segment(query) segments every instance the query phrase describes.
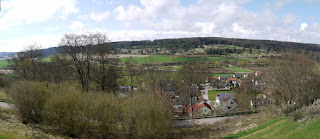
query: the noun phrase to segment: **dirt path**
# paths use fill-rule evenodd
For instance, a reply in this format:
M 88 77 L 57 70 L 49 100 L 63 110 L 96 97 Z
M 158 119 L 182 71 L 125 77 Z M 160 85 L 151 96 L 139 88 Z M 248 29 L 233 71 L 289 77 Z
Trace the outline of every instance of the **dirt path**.
M 0 107 L 8 108 L 12 108 L 14 107 L 10 104 L 2 102 L 0 102 Z
M 246 136 L 239 138 L 241 139 L 246 138 L 252 135 L 254 135 L 263 131 L 268 130 L 268 129 L 277 125 L 285 121 L 285 119 L 284 119 L 280 121 L 267 127 L 253 133 Z
M 239 115 L 235 115 L 237 116 L 229 116 L 223 117 L 207 118 L 200 119 L 186 120 L 176 120 L 175 125 L 176 127 L 180 128 L 184 128 L 191 127 L 195 125 L 212 124 L 228 119 L 238 118 L 242 116 Z

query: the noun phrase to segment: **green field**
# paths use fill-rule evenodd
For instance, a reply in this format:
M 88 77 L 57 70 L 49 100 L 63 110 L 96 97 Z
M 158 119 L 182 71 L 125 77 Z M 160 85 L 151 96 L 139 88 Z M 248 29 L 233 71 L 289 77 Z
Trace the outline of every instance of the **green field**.
M 239 68 L 233 67 L 227 67 L 224 69 L 230 70 L 236 72 L 253 72 L 251 70 Z
M 208 96 L 209 100 L 215 101 L 216 99 L 216 94 L 221 93 L 232 93 L 232 91 L 221 91 L 209 90 L 208 92 Z
M 216 60 L 218 61 L 230 59 L 238 60 L 237 58 L 233 58 L 217 57 L 170 57 L 166 55 L 153 55 L 150 57 L 154 58 L 156 63 L 165 63 L 180 62 L 184 62 L 198 60 Z M 141 64 L 141 63 L 145 63 L 148 59 L 148 57 L 133 57 L 137 62 Z M 129 58 L 127 57 L 124 57 L 119 59 L 123 63 Z
M 223 76 L 231 76 L 231 77 L 235 74 L 226 74 L 222 73 L 220 74 L 214 74 L 212 75 L 216 77 Z
M 271 138 L 269 139 L 278 138 L 292 138 L 296 139 L 305 138 L 319 138 L 320 136 L 320 117 L 317 118 L 306 122 L 293 122 L 287 117 L 280 117 L 265 124 L 248 130 L 243 131 L 233 135 L 228 136 L 225 138 L 239 138 L 241 137 L 253 139 L 258 138 Z
M 46 62 L 51 62 L 51 56 L 47 57 L 46 57 L 41 60 L 41 61 Z
M 236 47 L 238 46 L 230 45 L 214 45 L 217 47 L 224 47 L 227 48 Z
M 5 60 L 0 60 L 0 68 L 5 68 L 13 64 L 11 64 L 11 63 Z

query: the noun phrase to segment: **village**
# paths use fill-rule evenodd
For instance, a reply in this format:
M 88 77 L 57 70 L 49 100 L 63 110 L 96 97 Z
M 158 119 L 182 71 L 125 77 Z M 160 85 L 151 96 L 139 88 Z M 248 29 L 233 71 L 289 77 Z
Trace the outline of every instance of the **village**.
M 235 96 L 236 91 L 238 87 L 240 87 L 243 81 L 241 80 L 247 78 L 249 74 L 253 74 L 256 77 L 261 76 L 262 72 L 255 72 L 251 73 L 236 74 L 228 76 L 228 75 L 215 77 L 215 76 L 206 77 L 205 82 L 207 83 L 201 84 L 201 88 L 200 92 L 195 94 L 191 101 L 190 98 L 183 97 L 177 95 L 173 92 L 168 91 L 168 94 L 171 94 L 172 100 L 174 103 L 173 108 L 174 106 L 174 111 L 175 117 L 193 117 L 202 118 L 215 116 L 220 115 L 226 115 L 232 113 L 243 112 L 239 108 Z M 251 110 L 255 110 L 255 104 L 261 106 L 267 102 L 266 96 L 264 94 L 261 98 L 259 95 L 259 99 L 256 104 L 254 99 L 256 98 L 251 98 L 250 104 Z M 189 106 L 192 101 L 192 108 Z M 255 86 L 259 85 L 256 81 Z

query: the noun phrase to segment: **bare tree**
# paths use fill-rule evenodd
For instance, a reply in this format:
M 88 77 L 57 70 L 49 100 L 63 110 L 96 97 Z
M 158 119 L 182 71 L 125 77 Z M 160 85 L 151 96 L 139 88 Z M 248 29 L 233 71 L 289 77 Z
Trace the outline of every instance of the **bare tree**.
M 136 82 L 138 78 L 139 75 L 140 77 L 141 71 L 142 71 L 140 66 L 139 66 L 137 61 L 132 57 L 130 57 L 126 59 L 125 64 L 125 68 L 124 66 L 126 73 L 127 71 L 127 75 L 129 78 L 129 83 L 132 90 L 134 87 L 134 82 Z
M 77 35 L 75 34 L 65 34 L 60 43 L 60 46 L 65 53 L 73 60 L 73 64 L 75 67 L 76 73 L 77 71 L 79 81 L 83 89 L 84 90 L 88 92 L 89 88 L 90 75 L 91 71 L 91 64 L 93 53 L 93 46 L 96 45 L 97 41 L 94 34 Z
M 143 70 L 145 78 L 144 79 L 145 88 L 150 88 L 150 90 L 148 90 L 152 93 L 155 93 L 158 80 L 157 82 L 157 66 L 155 64 L 156 62 L 153 56 L 152 58 L 151 56 L 147 58 L 146 57 L 145 62 L 143 66 Z
M 118 85 L 118 78 L 120 77 L 120 73 L 119 60 L 113 53 L 114 53 L 110 45 L 106 35 L 98 33 L 94 36 L 97 42 L 94 48 L 94 51 L 95 55 L 94 60 L 97 64 L 98 65 L 93 67 L 95 67 L 95 73 L 94 80 L 99 86 L 102 91 L 106 91 L 115 93 L 116 90 Z
M 36 77 L 40 69 L 38 66 L 39 66 L 38 62 L 39 63 L 42 57 L 42 53 L 41 46 L 36 44 L 30 44 L 32 45 L 28 45 L 25 51 L 17 53 L 16 55 L 12 57 L 9 61 L 14 63 L 13 66 L 16 71 L 21 79 L 34 80 L 34 81 L 38 78 Z
M 193 112 L 192 108 L 193 100 L 193 99 L 196 95 L 198 92 L 200 88 L 200 84 L 204 81 L 207 74 L 208 68 L 209 66 L 204 63 L 205 62 L 198 61 L 194 61 L 192 62 L 188 62 L 183 64 L 181 69 L 178 71 L 181 79 L 182 79 L 181 87 L 184 94 L 181 94 L 190 98 L 190 99 L 191 117 Z
M 272 68 L 272 72 L 269 73 L 268 80 L 267 84 L 270 95 L 273 99 L 275 104 L 283 107 L 286 113 L 290 112 L 305 105 L 312 103 L 315 99 L 319 98 L 319 87 L 318 83 L 319 77 L 314 73 L 315 69 L 315 64 L 312 60 L 301 54 L 298 54 L 294 52 L 290 52 L 292 53 L 287 53 L 283 55 L 277 62 L 275 62 Z
M 62 56 L 56 55 L 51 58 L 51 62 L 49 63 L 47 67 L 47 71 L 50 73 L 50 77 L 49 78 L 55 82 L 57 84 L 59 84 L 64 81 L 71 78 L 72 76 L 72 69 L 70 65 L 71 65 L 71 61 L 67 59 L 64 59 Z

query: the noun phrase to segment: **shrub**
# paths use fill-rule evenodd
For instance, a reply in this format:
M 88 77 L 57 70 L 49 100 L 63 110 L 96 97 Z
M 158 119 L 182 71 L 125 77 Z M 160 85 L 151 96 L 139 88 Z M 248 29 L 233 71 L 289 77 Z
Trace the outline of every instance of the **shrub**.
M 68 87 L 61 87 L 56 89 L 55 95 L 52 96 L 45 106 L 45 110 L 47 113 L 45 117 L 45 124 L 53 127 L 56 132 L 72 137 L 97 138 L 111 137 L 115 135 L 117 125 L 115 124 L 118 120 L 119 112 L 117 111 L 119 106 L 118 99 L 114 96 L 107 94 L 97 93 L 93 94 L 87 93 L 83 93 L 75 89 Z
M 10 78 L 8 78 L 4 76 L 1 75 L 0 78 L 0 87 L 2 88 L 9 87 L 11 82 L 13 82 L 14 79 Z
M 317 100 L 312 104 L 308 106 L 303 107 L 300 109 L 299 109 L 292 113 L 292 116 L 295 121 L 301 120 L 305 120 L 314 118 L 320 115 L 320 99 Z
M 172 116 L 168 110 L 164 107 L 160 101 L 160 100 L 154 98 L 148 95 L 133 95 L 129 97 L 131 98 L 126 99 L 124 105 L 124 117 L 125 129 L 126 133 L 128 136 L 128 138 L 164 138 L 166 134 L 170 131 L 171 124 L 171 120 Z
M 170 130 L 172 116 L 160 100 L 148 95 L 131 95 L 127 98 L 121 98 L 116 95 L 96 92 L 97 93 L 85 93 L 67 84 L 56 85 L 44 83 L 28 82 L 23 82 L 22 81 L 14 84 L 7 90 L 12 97 L 21 118 L 24 123 L 33 123 L 46 131 L 77 138 L 159 138 L 163 138 Z
M 28 82 L 23 81 L 19 81 L 12 84 L 10 88 L 7 91 L 8 93 L 11 97 L 15 106 L 15 107 L 19 114 L 20 119 L 24 124 L 33 123 L 38 124 L 42 122 L 43 120 L 43 109 L 45 102 L 49 99 L 50 93 L 46 83 Z

